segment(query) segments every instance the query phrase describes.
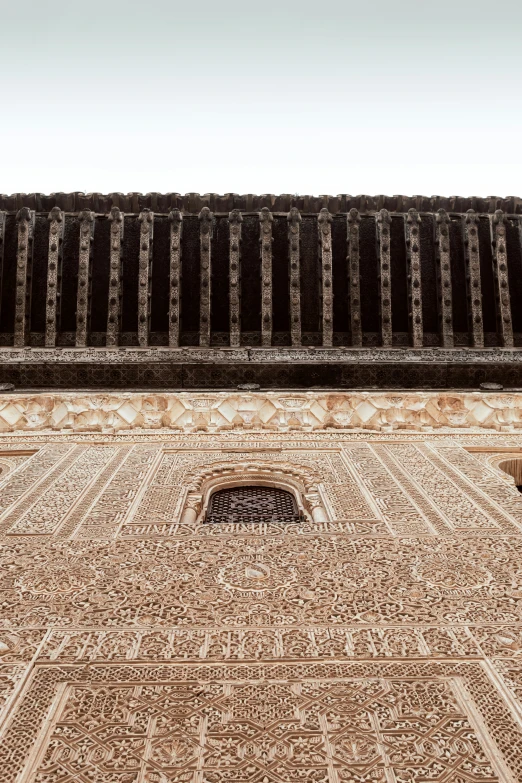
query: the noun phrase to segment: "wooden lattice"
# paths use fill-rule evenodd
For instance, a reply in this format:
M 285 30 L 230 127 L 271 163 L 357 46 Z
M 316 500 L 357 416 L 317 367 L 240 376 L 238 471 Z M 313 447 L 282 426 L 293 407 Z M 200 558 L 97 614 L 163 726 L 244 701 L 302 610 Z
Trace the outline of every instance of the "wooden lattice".
M 301 520 L 294 497 L 290 492 L 276 488 L 261 486 L 239 486 L 221 490 L 212 495 L 206 521 L 210 523 L 234 522 L 238 523 L 261 522 L 295 523 Z

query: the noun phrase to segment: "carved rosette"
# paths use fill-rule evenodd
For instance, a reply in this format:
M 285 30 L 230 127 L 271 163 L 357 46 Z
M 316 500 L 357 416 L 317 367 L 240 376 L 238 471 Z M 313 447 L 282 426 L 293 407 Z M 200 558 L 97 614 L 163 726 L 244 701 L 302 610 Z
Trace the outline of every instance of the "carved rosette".
M 15 316 L 14 347 L 22 347 L 26 344 L 30 307 L 30 287 L 29 283 L 31 276 L 34 221 L 34 212 L 23 206 L 17 214 L 16 218 L 18 226 L 17 263 L 16 280 Z
M 392 345 L 392 319 L 391 296 L 391 272 L 390 235 L 391 219 L 386 209 L 381 209 L 376 216 L 377 240 L 379 251 L 380 302 L 381 312 L 381 340 L 382 346 L 389 347 Z
M 347 218 L 348 228 L 348 274 L 351 328 L 351 342 L 354 347 L 362 347 L 361 307 L 360 296 L 360 266 L 359 243 L 359 226 L 361 219 L 358 210 L 352 208 L 348 214 Z
M 490 221 L 493 250 L 493 268 L 495 280 L 495 289 L 497 321 L 497 330 L 500 342 L 503 347 L 511 348 L 514 344 L 510 300 L 506 243 L 506 229 L 504 213 L 500 210 L 496 210 Z
M 61 276 L 61 256 L 64 227 L 64 212 L 57 207 L 53 207 L 48 216 L 50 223 L 48 253 L 47 284 L 45 343 L 46 347 L 56 347 L 58 301 L 60 294 L 58 289 Z
M 264 207 L 259 213 L 260 227 L 261 276 L 262 288 L 262 320 L 261 324 L 262 338 L 262 345 L 265 347 L 270 347 L 272 342 L 272 248 L 273 238 L 272 234 L 273 218 L 272 214 L 268 208 Z
M 438 294 L 438 306 L 441 342 L 442 348 L 454 348 L 454 337 L 452 311 L 452 292 L 450 246 L 450 239 L 449 234 L 450 222 L 447 212 L 443 209 L 439 209 L 436 215 L 435 230 L 435 239 L 437 266 Z
M 182 219 L 182 214 L 178 208 L 169 212 L 169 220 L 171 225 L 170 236 L 170 293 L 169 316 L 169 347 L 179 347 L 180 321 L 181 270 L 181 255 Z
M 152 258 L 153 227 L 154 213 L 148 209 L 144 209 L 140 214 L 138 219 L 140 223 L 139 280 L 138 303 L 138 340 L 140 347 L 147 347 L 149 343 L 150 301 L 150 285 Z
M 421 217 L 415 209 L 411 208 L 405 219 L 407 256 L 408 262 L 408 285 L 409 307 L 410 331 L 412 348 L 421 348 L 423 344 L 422 286 L 421 277 L 420 232 Z
M 333 345 L 333 287 L 332 264 L 332 244 L 331 229 L 332 217 L 326 208 L 322 208 L 318 217 L 318 236 L 321 259 L 322 277 L 322 324 L 323 346 L 330 347 Z
M 111 222 L 110 235 L 110 281 L 108 299 L 108 314 L 106 344 L 108 346 L 117 346 L 119 341 L 121 310 L 121 296 L 122 248 L 123 242 L 124 220 L 123 214 L 118 207 L 112 206 L 109 216 L 109 221 Z
M 288 233 L 290 268 L 290 304 L 291 338 L 292 346 L 301 346 L 301 319 L 300 296 L 300 228 L 301 216 L 298 208 L 292 207 L 287 217 L 288 223 Z
M 230 346 L 235 347 L 240 347 L 240 254 L 241 232 L 241 224 L 243 219 L 241 213 L 236 209 L 229 212 L 229 294 L 230 320 L 229 324 L 230 334 Z
M 470 320 L 470 328 L 472 347 L 484 348 L 481 283 L 478 232 L 478 218 L 474 210 L 468 210 L 464 220 L 464 237 L 467 274 L 468 298 L 470 305 L 468 309 L 468 316 Z
M 76 347 L 86 347 L 90 304 L 90 291 L 92 264 L 92 247 L 94 228 L 94 213 L 90 210 L 84 210 L 79 213 L 80 227 L 80 247 L 79 256 L 78 279 L 76 325 Z
M 199 344 L 203 347 L 210 347 L 210 307 L 211 285 L 211 245 L 213 225 L 213 214 L 208 207 L 204 207 L 199 214 L 200 226 L 200 331 Z

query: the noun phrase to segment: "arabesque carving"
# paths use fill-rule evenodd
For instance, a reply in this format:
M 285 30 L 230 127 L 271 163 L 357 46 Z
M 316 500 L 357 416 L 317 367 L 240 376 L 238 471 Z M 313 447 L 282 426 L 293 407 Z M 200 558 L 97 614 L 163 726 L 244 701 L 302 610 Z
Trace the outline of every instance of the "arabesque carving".
M 274 392 L 144 393 L 122 392 L 92 393 L 65 392 L 61 393 L 0 395 L 0 432 L 53 430 L 67 432 L 115 432 L 123 430 L 170 430 L 182 432 L 215 432 L 235 430 L 311 431 L 325 429 L 389 432 L 415 430 L 428 433 L 438 429 L 449 430 L 461 429 L 515 432 L 522 429 L 522 397 L 514 393 L 376 392 Z
M 238 392 L 7 394 L 0 397 L 0 753 L 2 783 L 293 783 L 516 783 L 522 776 L 522 495 L 500 465 L 518 460 L 522 397 L 515 393 Z M 205 509 L 214 491 L 242 485 L 271 486 L 291 491 L 299 511 L 293 522 L 205 522 Z

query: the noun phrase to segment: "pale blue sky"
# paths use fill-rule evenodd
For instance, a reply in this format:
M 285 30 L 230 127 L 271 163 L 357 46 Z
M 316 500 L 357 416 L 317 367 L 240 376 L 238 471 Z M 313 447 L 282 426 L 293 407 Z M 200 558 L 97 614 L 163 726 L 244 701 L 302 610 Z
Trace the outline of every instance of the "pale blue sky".
M 267 1 L 238 3 L 114 0 L 109 4 L 0 0 L 1 132 L 0 191 L 169 191 L 432 194 L 451 195 L 522 195 L 520 141 L 522 126 L 522 2 L 513 0 L 497 4 L 480 0 L 441 0 L 433 4 L 420 0 L 300 2 Z

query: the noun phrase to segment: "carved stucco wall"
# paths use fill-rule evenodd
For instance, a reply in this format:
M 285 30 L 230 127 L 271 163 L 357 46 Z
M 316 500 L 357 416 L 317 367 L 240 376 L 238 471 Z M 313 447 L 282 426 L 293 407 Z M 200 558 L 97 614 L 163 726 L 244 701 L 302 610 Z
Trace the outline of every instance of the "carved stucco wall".
M 0 767 L 2 783 L 196 783 L 313 781 L 317 783 L 460 783 L 522 780 L 522 496 L 498 464 L 522 454 L 517 431 L 442 426 L 391 431 L 299 426 L 280 420 L 279 426 L 186 431 L 137 427 L 103 432 L 94 421 L 91 432 L 84 417 L 76 429 L 4 431 L 0 438 Z M 299 490 L 306 518 L 297 525 L 204 525 L 200 514 L 210 489 L 252 479 Z M 346 405 L 355 410 L 360 403 L 356 395 Z M 12 395 L 11 405 L 24 407 L 22 399 Z M 87 409 L 96 411 L 92 395 Z

